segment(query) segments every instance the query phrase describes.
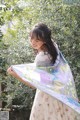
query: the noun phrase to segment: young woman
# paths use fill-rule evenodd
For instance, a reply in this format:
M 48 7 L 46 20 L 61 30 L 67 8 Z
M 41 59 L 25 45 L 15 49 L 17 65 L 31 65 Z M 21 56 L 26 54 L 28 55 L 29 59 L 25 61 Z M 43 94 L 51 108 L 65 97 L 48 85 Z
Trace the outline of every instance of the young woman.
M 32 108 L 31 114 L 30 116 L 30 120 L 73 120 L 77 119 L 75 117 L 74 111 L 70 108 L 56 99 L 45 93 L 40 90 L 39 91 L 37 88 L 35 97 L 34 102 Z M 51 31 L 45 24 L 42 23 L 35 25 L 35 27 L 31 30 L 30 35 L 30 42 L 32 47 L 37 51 L 37 55 L 34 62 L 36 63 L 36 66 L 49 66 L 53 64 L 56 64 L 56 62 L 58 59 L 58 52 L 57 52 L 55 43 L 51 40 Z M 10 67 L 8 70 L 8 73 L 19 79 L 21 79 Z M 27 84 L 30 86 L 32 86 L 29 83 Z

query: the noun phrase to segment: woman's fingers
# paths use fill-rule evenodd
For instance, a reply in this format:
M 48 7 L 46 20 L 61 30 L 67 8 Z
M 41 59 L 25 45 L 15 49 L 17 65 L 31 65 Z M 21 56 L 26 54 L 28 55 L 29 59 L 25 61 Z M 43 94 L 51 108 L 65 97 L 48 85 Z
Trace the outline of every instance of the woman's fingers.
M 10 66 L 7 70 L 8 73 L 11 74 L 13 73 L 13 71 L 11 67 Z

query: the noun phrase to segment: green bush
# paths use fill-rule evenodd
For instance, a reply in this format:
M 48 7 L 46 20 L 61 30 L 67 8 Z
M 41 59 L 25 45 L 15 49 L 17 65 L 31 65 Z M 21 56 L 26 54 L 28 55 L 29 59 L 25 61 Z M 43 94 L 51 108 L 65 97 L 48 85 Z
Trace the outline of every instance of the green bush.
M 35 54 L 34 56 L 32 49 L 30 48 L 29 41 L 29 37 L 28 39 L 30 28 L 31 30 L 32 26 L 38 22 L 43 22 L 45 23 L 51 28 L 52 32 L 53 39 L 58 43 L 60 49 L 68 61 L 71 67 L 73 73 L 77 91 L 77 93 L 80 100 L 80 88 L 79 90 L 80 82 L 80 73 L 79 75 L 80 67 L 80 38 L 79 36 L 80 32 L 80 28 L 79 30 L 80 24 L 79 13 L 80 9 L 79 5 L 75 4 L 73 6 L 70 4 L 65 4 L 60 0 L 42 0 L 44 1 L 38 0 L 32 0 L 34 1 L 28 0 L 30 1 L 25 0 L 25 4 L 27 1 L 27 7 L 22 7 L 18 6 L 18 1 L 14 0 L 14 2 L 10 2 L 6 3 L 7 0 L 5 0 L 5 3 L 6 7 L 2 10 L 1 15 L 0 22 L 1 20 L 1 26 L 5 24 L 8 28 L 5 35 L 4 33 L 0 39 L 0 81 L 5 84 L 5 88 L 3 93 L 1 99 L 7 102 L 7 107 L 12 107 L 12 103 L 14 106 L 15 104 L 20 106 L 21 104 L 21 108 L 31 108 L 31 107 L 33 100 L 35 91 L 31 89 L 12 77 L 7 75 L 6 71 L 9 66 L 13 64 L 19 64 L 33 62 L 34 60 Z

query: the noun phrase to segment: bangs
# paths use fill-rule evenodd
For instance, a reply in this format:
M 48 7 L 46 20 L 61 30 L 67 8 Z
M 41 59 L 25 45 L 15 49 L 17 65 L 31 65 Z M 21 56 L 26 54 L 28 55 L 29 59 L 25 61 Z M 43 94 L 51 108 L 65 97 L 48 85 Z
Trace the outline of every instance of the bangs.
M 42 31 L 38 29 L 33 29 L 30 33 L 30 38 L 33 39 L 41 40 L 42 39 L 43 40 L 44 39 Z

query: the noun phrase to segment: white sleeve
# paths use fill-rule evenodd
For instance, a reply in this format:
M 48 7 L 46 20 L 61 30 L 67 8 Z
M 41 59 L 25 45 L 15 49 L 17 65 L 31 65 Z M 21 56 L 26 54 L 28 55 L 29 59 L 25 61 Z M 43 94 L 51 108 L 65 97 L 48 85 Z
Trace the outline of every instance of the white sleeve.
M 47 53 L 41 52 L 36 56 L 35 60 L 36 66 L 48 66 L 52 63 L 51 62 L 52 57 L 46 52 Z

